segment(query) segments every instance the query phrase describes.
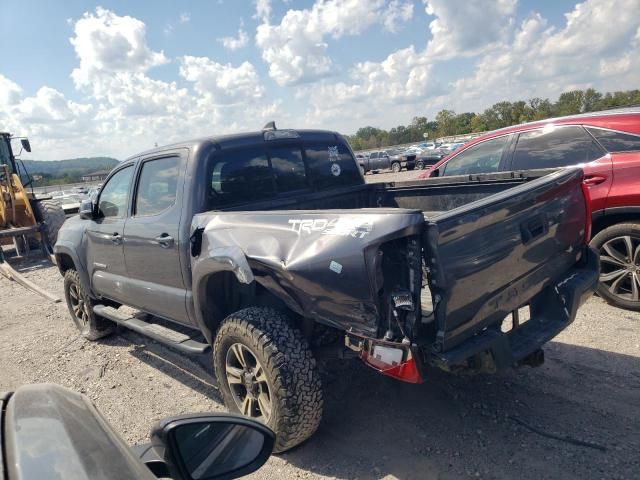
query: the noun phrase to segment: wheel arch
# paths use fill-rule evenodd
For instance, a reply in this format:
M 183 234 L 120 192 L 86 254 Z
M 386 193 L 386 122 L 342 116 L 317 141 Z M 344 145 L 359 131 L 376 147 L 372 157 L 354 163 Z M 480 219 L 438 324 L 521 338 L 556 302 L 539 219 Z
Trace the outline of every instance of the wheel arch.
M 302 316 L 302 308 L 280 287 L 273 288 L 273 279 L 269 277 L 261 277 L 260 281 L 254 278 L 249 282 L 245 282 L 243 277 L 230 269 L 219 269 L 200 276 L 193 291 L 196 317 L 196 321 L 207 341 L 212 342 L 218 328 L 226 317 L 235 312 L 247 307 L 256 306 L 268 307 L 287 312 L 292 319 L 303 331 L 307 330 L 309 324 L 313 325 L 313 321 Z
M 626 207 L 604 210 L 600 215 L 596 214 L 593 219 L 592 238 L 605 229 L 617 224 L 628 223 L 633 223 L 640 224 L 640 206 L 638 207 Z

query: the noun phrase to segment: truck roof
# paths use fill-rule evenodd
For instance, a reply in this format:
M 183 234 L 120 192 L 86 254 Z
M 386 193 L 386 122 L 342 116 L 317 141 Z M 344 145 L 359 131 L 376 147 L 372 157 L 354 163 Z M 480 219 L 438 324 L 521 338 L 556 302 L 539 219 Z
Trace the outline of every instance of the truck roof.
M 312 129 L 303 129 L 299 130 L 289 129 L 278 129 L 276 130 L 268 130 L 219 135 L 207 136 L 157 147 L 136 154 L 128 158 L 125 161 L 133 159 L 143 155 L 147 155 L 166 150 L 184 147 L 195 147 L 207 143 L 212 143 L 217 145 L 221 149 L 242 147 L 265 143 L 272 140 L 265 140 L 264 136 L 265 132 L 294 132 L 299 136 L 298 140 L 309 141 L 331 141 L 339 140 L 344 141 L 342 135 L 335 131 Z

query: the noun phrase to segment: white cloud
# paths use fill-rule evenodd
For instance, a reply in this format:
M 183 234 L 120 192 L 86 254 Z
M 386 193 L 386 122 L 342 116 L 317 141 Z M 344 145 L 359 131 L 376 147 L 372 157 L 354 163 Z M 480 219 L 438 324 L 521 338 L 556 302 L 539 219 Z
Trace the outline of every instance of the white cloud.
M 382 18 L 382 23 L 385 30 L 392 33 L 397 33 L 400 24 L 409 21 L 413 16 L 414 5 L 410 2 L 406 2 L 399 0 L 392 0 L 384 12 Z
M 571 89 L 593 87 L 605 91 L 637 88 L 640 80 L 640 16 L 633 14 L 640 11 L 640 0 L 613 0 L 605 5 L 595 0 L 588 0 L 576 5 L 566 16 L 565 26 L 554 27 L 538 13 L 532 12 L 519 25 L 513 24 L 514 2 L 464 2 L 464 6 L 438 0 L 428 0 L 426 10 L 437 18 L 429 24 L 432 36 L 423 51 L 416 50 L 413 46 L 396 51 L 381 62 L 364 62 L 356 64 L 351 71 L 351 80 L 332 83 L 328 80 L 301 90 L 300 96 L 308 100 L 307 121 L 315 121 L 326 127 L 338 123 L 340 127 L 351 131 L 364 122 L 387 127 L 407 122 L 415 115 L 434 115 L 440 109 L 447 108 L 459 111 L 480 111 L 498 101 L 527 99 L 536 96 L 555 98 L 560 93 Z M 447 85 L 443 85 L 435 72 L 448 70 L 446 65 L 452 58 L 476 58 L 473 73 L 455 78 Z M 616 31 L 609 33 L 613 24 Z
M 181 12 L 179 18 L 179 22 L 183 24 L 190 22 L 191 18 L 191 17 L 190 13 L 186 12 Z
M 445 99 L 457 108 L 468 110 L 487 107 L 496 101 L 507 99 L 520 99 L 538 96 L 555 98 L 559 93 L 572 89 L 592 87 L 608 91 L 622 89 L 638 88 L 640 77 L 640 16 L 630 13 L 640 11 L 640 0 L 612 0 L 604 4 L 596 0 L 587 0 L 576 5 L 572 11 L 566 14 L 566 24 L 561 28 L 548 26 L 547 20 L 537 13 L 530 14 L 513 32 L 512 40 L 508 39 L 488 51 L 478 61 L 473 75 L 459 79 L 453 83 L 451 95 Z
M 87 13 L 74 24 L 74 36 L 70 39 L 79 60 L 79 66 L 72 71 L 72 78 L 77 89 L 87 100 L 86 104 L 73 101 L 51 87 L 41 87 L 34 96 L 24 98 L 21 87 L 0 74 L 0 123 L 10 130 L 30 135 L 34 141 L 34 158 L 62 158 L 69 156 L 112 155 L 123 158 L 159 143 L 163 144 L 182 139 L 243 129 L 257 129 L 270 119 L 284 117 L 280 102 L 268 99 L 254 66 L 246 61 L 238 65 L 222 64 L 206 57 L 183 56 L 175 68 L 188 84 L 186 88 L 172 82 L 152 78 L 149 73 L 152 68 L 169 62 L 165 55 L 150 48 L 147 43 L 145 24 L 140 20 L 99 8 L 93 13 Z
M 245 103 L 262 98 L 264 94 L 264 88 L 260 83 L 255 69 L 251 63 L 245 61 L 237 67 L 227 64 L 220 64 L 206 57 L 184 56 L 181 61 L 180 75 L 188 81 L 193 82 L 195 91 L 208 101 L 214 104 L 222 104 Z
M 497 42 L 502 42 L 507 38 L 512 26 L 517 0 L 497 0 L 489 2 L 485 0 L 424 0 L 427 14 L 437 17 L 429 23 L 429 27 L 432 37 L 428 44 L 426 53 L 432 57 L 447 58 L 476 55 Z
M 255 0 L 256 10 L 255 14 L 253 17 L 254 19 L 258 19 L 265 23 L 269 22 L 272 12 L 271 0 Z
M 241 26 L 238 30 L 237 37 L 231 37 L 233 36 L 218 38 L 217 40 L 222 43 L 223 47 L 229 50 L 234 51 L 245 47 L 248 43 L 249 39 L 247 34 Z
M 169 62 L 163 52 L 154 52 L 146 44 L 146 26 L 142 21 L 128 16 L 119 16 L 108 10 L 98 7 L 95 13 L 85 13 L 81 19 L 76 22 L 74 29 L 75 36 L 70 39 L 80 61 L 79 67 L 74 69 L 71 75 L 77 88 L 92 87 L 96 91 L 95 82 L 100 82 L 105 78 L 120 72 L 145 72 L 152 67 Z
M 20 101 L 22 93 L 22 89 L 15 83 L 9 79 L 0 74 L 0 106 L 10 106 L 14 105 Z
M 335 40 L 347 35 L 356 35 L 360 34 L 376 23 L 381 23 L 388 29 L 396 29 L 399 21 L 410 19 L 406 2 L 392 1 L 389 6 L 385 0 L 317 0 L 310 9 L 298 10 L 289 9 L 278 25 L 271 25 L 265 20 L 256 30 L 256 44 L 261 50 L 263 59 L 269 64 L 269 75 L 281 86 L 313 81 L 331 74 L 333 63 L 327 54 L 327 36 Z

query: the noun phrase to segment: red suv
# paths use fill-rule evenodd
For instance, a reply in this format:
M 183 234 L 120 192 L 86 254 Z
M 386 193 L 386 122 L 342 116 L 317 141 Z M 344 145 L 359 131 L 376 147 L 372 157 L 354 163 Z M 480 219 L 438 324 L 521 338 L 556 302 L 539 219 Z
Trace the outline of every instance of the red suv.
M 419 178 L 494 172 L 581 166 L 585 175 L 585 183 L 589 188 L 593 217 L 593 226 L 591 244 L 599 249 L 602 262 L 598 294 L 612 304 L 624 308 L 640 311 L 640 109 L 627 108 L 565 117 L 518 125 L 494 131 L 472 140 L 434 165 L 429 171 L 422 173 Z

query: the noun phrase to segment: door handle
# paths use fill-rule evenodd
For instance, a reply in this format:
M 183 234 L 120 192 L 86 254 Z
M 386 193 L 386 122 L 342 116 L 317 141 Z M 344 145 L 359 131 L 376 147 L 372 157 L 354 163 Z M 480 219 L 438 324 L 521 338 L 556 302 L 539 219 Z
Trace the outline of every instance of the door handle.
M 585 177 L 583 181 L 587 186 L 594 186 L 602 183 L 606 181 L 606 177 L 605 177 L 598 175 L 590 175 Z
M 162 248 L 170 248 L 174 243 L 174 238 L 169 235 L 165 233 L 164 233 L 154 239 Z
M 121 235 L 117 232 L 114 232 L 111 236 L 110 238 L 113 244 L 114 243 L 115 245 L 119 245 L 122 243 L 122 239 Z

